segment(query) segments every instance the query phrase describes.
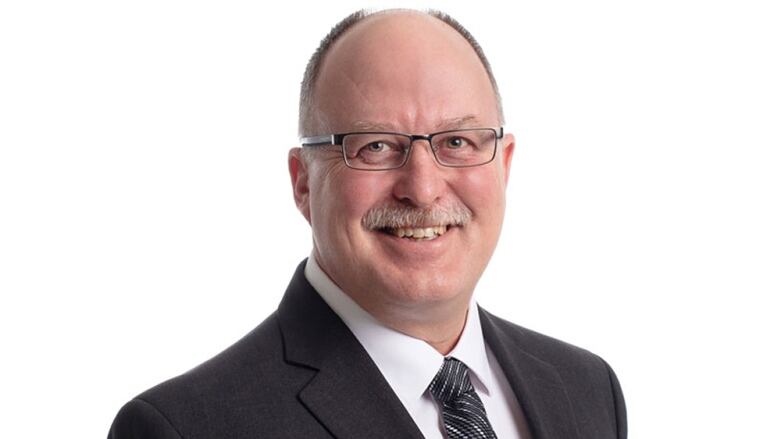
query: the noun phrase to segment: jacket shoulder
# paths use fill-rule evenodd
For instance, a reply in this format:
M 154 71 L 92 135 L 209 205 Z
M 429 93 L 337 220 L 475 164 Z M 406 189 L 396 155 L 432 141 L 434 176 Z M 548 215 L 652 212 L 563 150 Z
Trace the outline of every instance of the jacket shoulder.
M 187 372 L 159 384 L 141 393 L 121 409 L 111 428 L 110 439 L 128 437 L 171 438 L 180 436 L 159 435 L 121 436 L 118 432 L 129 424 L 142 429 L 157 425 L 167 425 L 167 429 L 187 438 L 211 437 L 242 436 L 232 428 L 241 425 L 244 432 L 253 430 L 249 424 L 257 422 L 254 431 L 273 429 L 259 414 L 271 414 L 282 418 L 301 407 L 296 402 L 297 392 L 311 378 L 312 372 L 304 368 L 291 366 L 285 362 L 283 342 L 279 328 L 277 314 L 274 313 L 244 337 L 217 355 Z
M 604 369 L 605 362 L 602 358 L 590 351 L 572 344 L 518 325 L 494 315 L 484 310 L 480 310 L 488 323 L 500 338 L 505 342 L 544 362 L 556 367 L 556 369 L 573 367 L 580 368 L 594 367 L 598 369 Z
M 492 339 L 505 351 L 504 359 L 509 362 L 529 356 L 536 362 L 546 365 L 553 369 L 560 379 L 572 408 L 580 422 L 581 433 L 586 437 L 605 437 L 604 432 L 594 430 L 605 424 L 592 421 L 598 419 L 608 419 L 609 431 L 614 433 L 614 437 L 623 438 L 627 436 L 625 403 L 620 384 L 610 365 L 599 356 L 587 350 L 557 339 L 520 326 L 495 316 L 481 309 L 484 333 L 487 339 Z M 593 429 L 592 435 L 587 434 Z

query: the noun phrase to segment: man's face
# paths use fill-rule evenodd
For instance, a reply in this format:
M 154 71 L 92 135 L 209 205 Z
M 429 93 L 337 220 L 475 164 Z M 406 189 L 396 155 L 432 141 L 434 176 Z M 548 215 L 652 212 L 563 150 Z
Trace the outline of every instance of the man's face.
M 291 155 L 291 170 L 297 204 L 313 229 L 315 257 L 325 272 L 349 295 L 374 315 L 388 309 L 406 309 L 411 314 L 446 302 L 462 306 L 467 302 L 495 247 L 504 215 L 506 182 L 514 144 L 512 136 L 508 135 L 500 142 L 495 160 L 488 164 L 469 168 L 448 168 L 437 164 L 427 141 L 415 141 L 405 167 L 384 171 L 364 171 L 347 168 L 338 149 L 317 151 L 310 162 L 301 161 L 297 149 Z M 495 98 L 489 79 L 477 56 L 463 38 L 444 24 L 428 16 L 404 14 L 368 18 L 346 34 L 332 47 L 323 64 L 315 93 L 322 124 L 319 134 L 374 130 L 424 134 L 448 129 L 498 127 L 499 119 Z M 434 211 L 449 209 L 456 205 L 470 213 L 467 223 L 461 226 L 450 224 L 408 224 L 408 228 L 444 227 L 446 231 L 433 239 L 415 239 L 365 227 L 364 219 L 368 213 L 381 207 Z

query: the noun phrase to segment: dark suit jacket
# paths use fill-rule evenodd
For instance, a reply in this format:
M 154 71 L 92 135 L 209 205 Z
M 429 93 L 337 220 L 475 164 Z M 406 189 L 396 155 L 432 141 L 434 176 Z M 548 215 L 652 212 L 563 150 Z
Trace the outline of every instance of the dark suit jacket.
M 364 439 L 369 438 L 423 438 L 413 421 L 366 352 L 343 322 L 320 297 L 306 279 L 302 263 L 298 268 L 277 310 L 249 334 L 215 357 L 185 374 L 165 382 L 139 395 L 121 408 L 110 429 L 109 439 L 302 438 Z M 624 401 L 616 376 L 603 360 L 589 352 L 525 329 L 498 318 L 480 309 L 480 316 L 486 341 L 500 363 L 524 412 L 534 439 L 609 439 L 626 437 L 626 418 Z

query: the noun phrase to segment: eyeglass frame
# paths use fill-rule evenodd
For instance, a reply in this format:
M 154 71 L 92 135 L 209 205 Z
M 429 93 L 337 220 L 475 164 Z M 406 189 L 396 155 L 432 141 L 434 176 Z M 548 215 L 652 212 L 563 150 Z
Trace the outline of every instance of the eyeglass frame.
M 305 137 L 300 137 L 301 147 L 316 147 L 339 146 L 341 150 L 343 160 L 346 166 L 351 169 L 366 171 L 382 171 L 398 169 L 403 167 L 408 161 L 415 141 L 420 140 L 426 140 L 431 148 L 436 163 L 444 167 L 457 168 L 464 168 L 480 166 L 490 163 L 494 160 L 498 149 L 498 141 L 504 138 L 504 128 L 503 126 L 496 128 L 485 127 L 473 128 L 465 128 L 441 131 L 428 134 L 412 134 L 383 131 L 361 131 Z M 401 136 L 409 139 L 409 147 L 405 152 L 404 160 L 397 166 L 389 168 L 377 168 L 375 169 L 350 166 L 343 143 L 344 138 L 349 135 L 364 135 L 366 134 L 383 134 Z M 462 165 L 453 165 L 445 164 L 440 161 L 432 142 L 432 138 L 437 135 L 476 130 L 489 130 L 493 132 L 495 136 L 493 152 L 489 160 L 478 164 Z

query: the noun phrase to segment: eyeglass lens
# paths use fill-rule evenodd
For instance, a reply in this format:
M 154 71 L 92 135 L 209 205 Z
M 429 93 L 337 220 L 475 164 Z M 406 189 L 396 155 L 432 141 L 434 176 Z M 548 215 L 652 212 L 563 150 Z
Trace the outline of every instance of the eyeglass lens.
M 342 143 L 345 158 L 349 166 L 358 169 L 393 169 L 403 165 L 411 149 L 410 136 L 392 133 L 353 133 L 345 136 Z M 431 137 L 431 146 L 438 162 L 445 166 L 463 167 L 480 165 L 491 161 L 495 153 L 496 143 L 496 133 L 491 129 L 475 129 L 452 131 L 439 133 Z

